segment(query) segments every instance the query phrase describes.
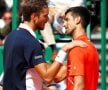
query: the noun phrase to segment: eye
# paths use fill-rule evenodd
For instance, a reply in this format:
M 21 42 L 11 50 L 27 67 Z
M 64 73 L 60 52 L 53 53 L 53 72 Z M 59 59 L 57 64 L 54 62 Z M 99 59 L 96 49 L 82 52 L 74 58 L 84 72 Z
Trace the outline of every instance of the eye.
M 45 18 L 48 18 L 48 15 L 44 15 Z

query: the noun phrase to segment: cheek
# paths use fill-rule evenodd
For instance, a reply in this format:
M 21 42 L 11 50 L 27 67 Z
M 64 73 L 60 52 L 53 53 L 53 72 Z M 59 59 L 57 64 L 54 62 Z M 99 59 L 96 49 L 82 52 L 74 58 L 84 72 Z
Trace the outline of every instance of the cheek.
M 72 26 L 70 22 L 68 25 L 68 28 L 69 30 L 72 29 Z
M 75 27 L 75 23 L 73 22 L 69 22 L 68 24 L 70 29 L 73 29 Z
M 41 19 L 40 21 L 40 25 L 41 23 L 42 25 L 46 23 L 48 21 L 45 19 Z
M 42 30 L 45 26 L 46 22 L 44 19 L 40 19 L 39 24 L 38 24 L 41 29 L 42 27 Z
M 43 19 L 40 19 L 39 22 L 39 26 L 43 26 L 44 22 Z

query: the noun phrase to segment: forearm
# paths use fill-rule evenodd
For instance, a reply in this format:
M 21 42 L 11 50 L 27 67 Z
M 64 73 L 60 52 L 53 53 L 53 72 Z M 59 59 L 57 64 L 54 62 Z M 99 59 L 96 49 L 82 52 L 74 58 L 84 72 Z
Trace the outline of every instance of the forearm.
M 42 67 L 40 71 L 38 71 L 43 79 L 48 83 L 50 83 L 54 78 L 58 72 L 60 68 L 60 67 L 63 65 L 55 61 L 54 63 L 50 65 L 48 64 L 46 64 L 43 68 Z M 40 65 L 40 67 L 41 67 L 41 66 Z
M 65 79 L 66 77 L 67 68 L 66 65 L 63 65 L 60 69 L 55 77 L 54 81 L 57 82 L 59 82 Z
M 74 85 L 73 90 L 84 90 L 84 77 L 82 76 L 75 76 L 74 79 Z
M 50 80 L 48 81 L 50 81 L 54 79 L 59 70 L 62 65 L 62 64 L 59 63 L 55 61 L 53 64 L 49 65 L 47 65 L 46 77 Z
M 75 86 L 74 84 L 73 90 L 84 90 L 84 85 L 80 84 L 76 84 Z

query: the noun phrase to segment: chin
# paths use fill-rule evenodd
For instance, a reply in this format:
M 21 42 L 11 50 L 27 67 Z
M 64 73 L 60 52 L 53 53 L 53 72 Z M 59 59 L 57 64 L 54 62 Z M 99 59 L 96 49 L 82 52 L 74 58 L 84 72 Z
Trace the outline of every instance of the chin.
M 43 28 L 40 29 L 43 30 L 44 30 L 44 26 Z
M 71 32 L 66 32 L 67 35 L 71 35 Z
M 39 30 L 44 30 L 44 27 L 38 27 Z
M 71 32 L 66 32 L 67 35 L 71 34 L 69 33 Z

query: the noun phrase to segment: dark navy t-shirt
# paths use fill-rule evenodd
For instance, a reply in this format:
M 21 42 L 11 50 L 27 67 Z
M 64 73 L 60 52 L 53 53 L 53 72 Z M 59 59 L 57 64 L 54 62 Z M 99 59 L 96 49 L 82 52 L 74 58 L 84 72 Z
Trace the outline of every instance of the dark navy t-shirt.
M 43 56 L 42 48 L 38 40 L 30 34 L 27 30 L 21 29 L 19 30 L 15 30 L 8 35 L 10 36 L 8 36 L 4 45 L 4 74 L 3 89 L 6 90 L 26 90 L 26 82 L 25 84 L 26 78 L 26 73 L 27 69 L 31 68 L 38 64 L 43 63 L 45 63 L 45 60 Z

